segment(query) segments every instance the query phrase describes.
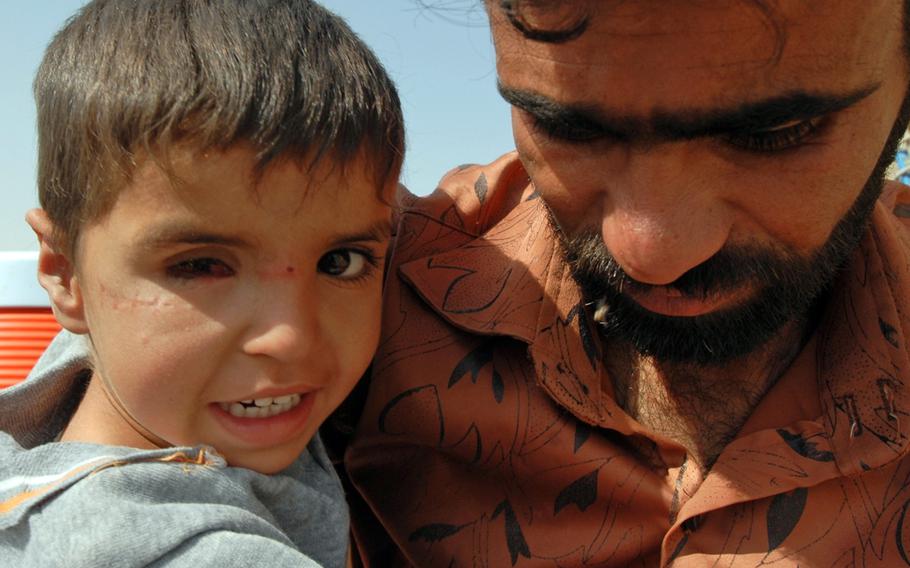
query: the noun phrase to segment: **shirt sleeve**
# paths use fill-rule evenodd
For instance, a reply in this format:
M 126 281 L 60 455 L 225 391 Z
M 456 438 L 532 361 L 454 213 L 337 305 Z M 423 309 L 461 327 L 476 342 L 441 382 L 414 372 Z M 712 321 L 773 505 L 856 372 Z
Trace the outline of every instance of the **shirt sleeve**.
M 26 380 L 40 380 L 44 377 L 59 375 L 70 376 L 88 368 L 90 364 L 90 346 L 85 336 L 74 334 L 62 329 L 52 340 L 36 363 Z

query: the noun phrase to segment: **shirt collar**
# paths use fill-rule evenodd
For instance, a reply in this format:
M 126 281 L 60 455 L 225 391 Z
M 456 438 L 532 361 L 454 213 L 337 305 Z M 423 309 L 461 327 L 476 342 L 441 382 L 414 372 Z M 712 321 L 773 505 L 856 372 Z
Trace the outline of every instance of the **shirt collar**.
M 910 356 L 906 342 L 910 327 L 910 232 L 898 220 L 896 207 L 907 197 L 907 187 L 900 186 L 896 201 L 894 195 L 896 187 L 892 185 L 874 211 L 869 229 L 836 286 L 818 333 L 817 378 L 826 429 L 833 445 L 839 469 L 847 476 L 881 466 L 907 453 L 910 430 Z
M 579 289 L 564 258 L 549 210 L 525 177 L 523 187 L 509 189 L 487 186 L 489 178 L 501 183 L 500 176 L 481 174 L 474 183 L 474 195 L 482 201 L 476 233 L 457 246 L 444 251 L 417 258 L 401 265 L 400 274 L 434 311 L 454 326 L 479 335 L 506 335 L 528 344 L 538 383 L 559 403 L 585 422 L 631 432 L 635 425 L 629 420 L 624 428 L 614 422 L 617 416 L 624 416 L 604 388 L 601 376 L 601 343 Z M 490 223 L 496 215 L 484 213 L 484 199 L 490 196 L 510 195 L 515 202 L 502 218 Z

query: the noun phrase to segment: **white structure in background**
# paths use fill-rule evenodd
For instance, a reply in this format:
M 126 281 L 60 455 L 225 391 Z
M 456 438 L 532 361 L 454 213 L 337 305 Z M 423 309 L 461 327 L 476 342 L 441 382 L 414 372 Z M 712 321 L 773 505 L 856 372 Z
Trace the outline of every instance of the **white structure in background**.
M 0 307 L 6 308 L 13 307 L 48 307 L 49 303 L 46 292 L 39 285 L 37 279 L 37 251 L 21 252 L 12 252 L 0 251 Z
M 8 387 L 22 380 L 28 373 L 49 342 L 60 329 L 51 312 L 47 295 L 37 282 L 37 252 L 0 252 L 0 388 Z

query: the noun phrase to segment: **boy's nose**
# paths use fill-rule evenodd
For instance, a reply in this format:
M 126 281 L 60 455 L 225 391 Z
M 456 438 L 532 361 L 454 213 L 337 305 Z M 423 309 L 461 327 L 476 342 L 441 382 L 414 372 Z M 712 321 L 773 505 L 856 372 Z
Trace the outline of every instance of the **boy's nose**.
M 259 298 L 251 312 L 251 322 L 243 341 L 243 349 L 247 354 L 265 356 L 284 362 L 307 359 L 318 348 L 320 340 L 320 328 L 317 302 L 312 293 L 294 286 L 287 286 L 285 290 L 260 291 Z
M 687 272 L 710 258 L 722 248 L 728 239 L 731 228 L 730 210 L 718 194 L 705 180 L 700 180 L 697 172 L 687 171 L 685 153 L 647 151 L 630 155 L 626 169 L 611 181 L 605 199 L 601 233 L 606 246 L 629 277 L 640 282 L 655 285 L 669 285 Z

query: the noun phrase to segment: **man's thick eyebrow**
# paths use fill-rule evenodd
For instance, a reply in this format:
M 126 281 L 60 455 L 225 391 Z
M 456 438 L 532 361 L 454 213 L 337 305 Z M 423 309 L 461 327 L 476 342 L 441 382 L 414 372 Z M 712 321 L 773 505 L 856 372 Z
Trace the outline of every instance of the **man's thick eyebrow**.
M 813 93 L 805 91 L 793 91 L 760 101 L 744 103 L 727 109 L 668 111 L 657 110 L 649 117 L 606 114 L 603 110 L 588 105 L 557 102 L 536 92 L 510 88 L 500 84 L 499 91 L 508 103 L 527 112 L 543 123 L 578 129 L 588 133 L 598 132 L 603 136 L 625 141 L 675 141 L 742 132 L 767 130 L 795 121 L 806 120 L 839 111 L 854 105 L 879 89 L 881 82 L 844 93 Z

